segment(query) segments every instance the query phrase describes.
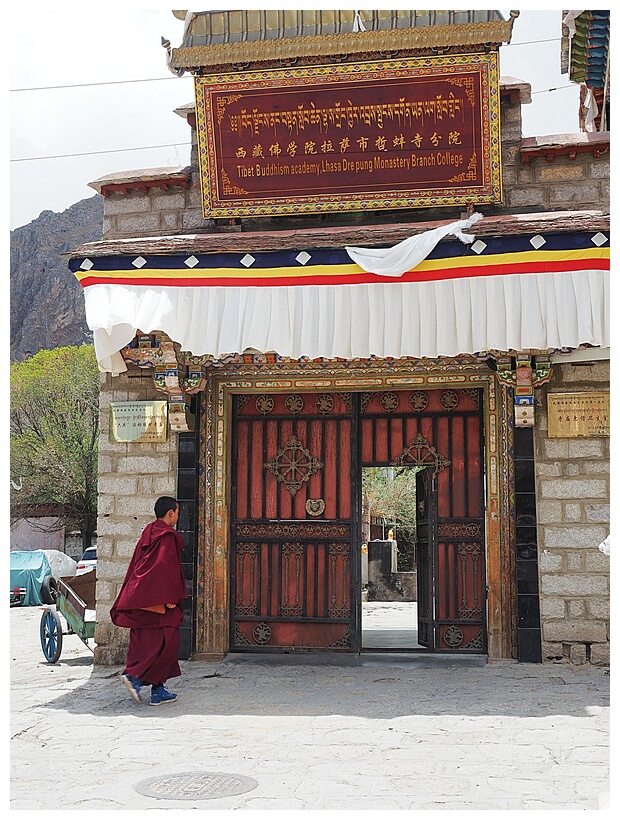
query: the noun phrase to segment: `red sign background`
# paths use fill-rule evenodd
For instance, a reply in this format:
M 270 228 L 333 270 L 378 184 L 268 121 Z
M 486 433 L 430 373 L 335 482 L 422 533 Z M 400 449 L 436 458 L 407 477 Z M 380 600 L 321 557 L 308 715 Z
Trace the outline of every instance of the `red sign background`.
M 487 196 L 490 185 L 488 79 L 478 64 L 446 67 L 435 65 L 425 71 L 373 71 L 345 79 L 305 76 L 303 83 L 289 74 L 288 81 L 248 83 L 241 74 L 230 82 L 215 84 L 198 77 L 197 99 L 204 113 L 203 145 L 209 155 L 208 183 L 210 206 L 247 208 L 253 205 L 282 206 L 296 202 L 344 202 L 358 206 L 372 198 L 456 196 L 461 193 Z

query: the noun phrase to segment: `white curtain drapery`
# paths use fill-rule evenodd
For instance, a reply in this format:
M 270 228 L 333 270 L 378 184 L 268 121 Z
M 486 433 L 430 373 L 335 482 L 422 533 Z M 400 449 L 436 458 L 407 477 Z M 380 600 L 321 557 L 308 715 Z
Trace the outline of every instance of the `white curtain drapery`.
M 439 357 L 493 350 L 512 350 L 572 348 L 585 344 L 609 347 L 609 272 L 604 270 L 580 270 L 555 273 L 486 276 L 414 283 L 391 280 L 369 284 L 272 287 L 155 287 L 119 284 L 93 284 L 85 288 L 86 318 L 93 333 L 97 358 L 102 370 L 118 374 L 127 368 L 119 351 L 130 343 L 137 332 L 163 331 L 189 353 L 218 357 L 253 349 L 293 358 Z

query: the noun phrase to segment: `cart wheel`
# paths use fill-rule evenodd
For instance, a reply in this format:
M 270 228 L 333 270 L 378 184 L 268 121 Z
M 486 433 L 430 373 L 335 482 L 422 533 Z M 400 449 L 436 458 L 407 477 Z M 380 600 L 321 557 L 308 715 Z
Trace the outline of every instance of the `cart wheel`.
M 40 627 L 40 636 L 43 653 L 47 661 L 52 664 L 57 662 L 61 654 L 62 648 L 62 624 L 60 616 L 56 610 L 51 607 L 47 607 L 42 616 Z
M 41 591 L 41 596 L 44 604 L 53 604 L 56 602 L 57 594 L 57 584 L 53 576 L 47 576 L 43 579 Z

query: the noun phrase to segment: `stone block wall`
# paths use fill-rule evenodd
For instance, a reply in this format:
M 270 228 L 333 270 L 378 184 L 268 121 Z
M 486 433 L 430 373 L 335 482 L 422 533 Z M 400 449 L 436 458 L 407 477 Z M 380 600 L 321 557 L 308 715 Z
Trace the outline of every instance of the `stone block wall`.
M 564 364 L 554 367 L 553 381 L 536 392 L 535 461 L 536 465 L 539 571 L 543 661 L 563 660 L 576 664 L 608 665 L 610 649 L 610 559 L 597 548 L 610 532 L 610 441 L 608 437 L 584 438 L 547 438 L 547 393 L 604 392 L 609 390 L 609 361 L 589 364 Z
M 155 389 L 151 374 L 134 369 L 113 378 L 110 374 L 101 374 L 100 413 L 99 467 L 97 544 L 98 548 L 95 650 L 95 663 L 102 665 L 123 665 L 130 631 L 112 626 L 109 612 L 119 590 L 136 543 L 146 525 L 154 520 L 154 503 L 160 495 L 175 496 L 177 476 L 177 435 L 169 430 L 167 442 L 157 443 L 120 443 L 109 441 L 109 402 L 162 400 L 165 395 Z

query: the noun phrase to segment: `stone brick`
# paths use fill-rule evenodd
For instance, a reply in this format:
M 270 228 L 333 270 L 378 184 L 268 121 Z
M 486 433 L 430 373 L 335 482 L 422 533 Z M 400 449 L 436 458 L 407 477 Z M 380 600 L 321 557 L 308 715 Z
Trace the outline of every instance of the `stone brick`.
M 541 442 L 544 458 L 549 461 L 553 461 L 559 459 L 566 459 L 568 456 L 568 441 L 561 439 L 546 439 Z
M 581 554 L 573 552 L 568 552 L 566 559 L 566 567 L 568 571 L 580 572 L 583 568 L 583 557 Z
M 150 212 L 151 207 L 150 197 L 143 195 L 113 195 L 105 198 L 105 216 L 116 215 L 137 214 Z
M 176 213 L 163 213 L 161 216 L 161 220 L 162 228 L 169 230 L 179 229 L 180 215 Z
M 606 481 L 602 479 L 577 479 L 565 478 L 567 479 L 545 480 L 541 480 L 540 484 L 541 498 L 569 499 L 580 498 L 586 499 L 605 498 L 608 494 L 608 486 Z
M 609 592 L 609 579 L 604 576 L 597 576 L 585 577 L 581 575 L 568 575 L 546 574 L 541 576 L 541 591 L 543 595 L 564 596 L 573 597 L 592 596 L 606 596 Z
M 130 521 L 123 521 L 115 520 L 111 518 L 104 517 L 102 518 L 98 518 L 98 526 L 97 528 L 98 536 L 102 535 L 104 536 L 108 535 L 112 536 L 117 535 L 128 535 L 132 533 L 133 529 Z M 102 571 L 102 577 L 106 577 Z M 98 565 L 98 570 L 102 569 Z
M 569 652 L 569 658 L 570 662 L 576 665 L 581 665 L 585 664 L 587 660 L 586 653 L 586 648 L 585 644 L 571 644 Z
M 600 439 L 569 439 L 568 444 L 568 456 L 570 459 L 581 458 L 603 457 L 605 453 L 603 441 Z
M 597 391 L 609 390 L 610 370 L 610 360 L 600 360 L 586 365 L 581 364 L 577 366 L 568 363 L 560 365 L 560 373 L 558 381 L 567 383 L 571 383 L 571 392 L 576 389 L 576 383 L 582 384 L 582 389 L 586 389 L 586 385 L 595 385 Z
M 162 495 L 169 495 L 174 497 L 176 493 L 176 474 L 173 472 L 165 476 L 155 476 L 153 488 L 155 493 L 158 497 Z
M 97 507 L 98 511 L 98 515 L 111 514 L 114 508 L 114 496 L 106 494 L 98 494 L 98 503 Z M 101 464 L 101 457 L 100 459 L 100 466 Z
M 550 550 L 544 549 L 540 555 L 539 560 L 539 564 L 540 572 L 559 572 L 563 567 L 563 558 L 562 554 L 548 552 Z
M 510 208 L 530 206 L 543 206 L 546 202 L 545 191 L 539 187 L 529 187 L 527 188 L 518 188 L 508 192 L 507 197 L 508 204 Z
M 556 461 L 557 462 L 538 462 L 535 466 L 535 471 L 537 476 L 554 477 L 562 476 L 562 466 L 560 462 Z
M 520 164 L 520 139 L 511 144 L 507 144 L 503 139 L 502 144 L 502 152 L 503 166 Z
M 585 601 L 588 615 L 590 618 L 599 620 L 608 621 L 610 617 L 610 600 L 605 598 L 592 598 Z
M 119 233 L 135 235 L 146 234 L 158 230 L 160 226 L 159 218 L 159 214 L 148 214 L 143 216 L 134 216 L 119 218 L 118 223 Z
M 538 181 L 542 182 L 575 181 L 583 179 L 585 174 L 583 167 L 574 163 L 570 165 L 555 162 L 550 164 L 540 165 L 536 168 Z
M 609 643 L 604 643 L 598 644 L 598 643 L 591 646 L 590 655 L 590 662 L 596 666 L 610 666 L 610 647 Z
M 547 660 L 555 660 L 563 658 L 563 647 L 562 643 L 542 641 L 542 657 Z
M 601 643 L 606 640 L 606 632 L 604 624 L 599 622 L 573 621 L 564 620 L 544 623 L 542 624 L 544 640 L 554 642 L 578 642 Z
M 182 191 L 176 191 L 167 194 L 151 196 L 151 201 L 153 210 L 164 211 L 182 211 L 186 205 L 185 193 Z
M 587 166 L 589 177 L 592 179 L 601 179 L 605 180 L 609 179 L 610 173 L 610 165 L 609 160 L 604 160 L 600 157 L 599 160 L 591 163 Z
M 562 507 L 562 503 L 555 501 L 541 501 L 537 506 L 537 519 L 539 524 L 558 524 L 563 522 Z
M 131 496 L 136 494 L 137 490 L 137 478 L 133 476 L 113 474 L 100 475 L 99 482 L 99 493 L 108 494 L 114 496 Z
M 565 601 L 561 598 L 556 598 L 544 597 L 541 601 L 541 617 L 544 619 L 563 619 L 565 616 Z
M 103 557 L 110 558 L 114 553 L 114 539 L 111 537 L 104 537 L 98 531 L 97 546 L 97 551 L 99 555 Z
M 133 534 L 131 538 L 116 539 L 115 550 L 115 556 L 118 558 L 126 558 L 132 555 L 137 542 L 139 538 L 139 534 L 134 539 Z M 127 562 L 123 561 L 119 562 L 122 563 L 126 566 Z
M 581 463 L 582 473 L 585 475 L 610 475 L 610 462 L 605 458 L 601 458 L 591 461 L 588 460 Z
M 182 230 L 188 230 L 199 229 L 204 228 L 206 224 L 201 211 L 197 210 L 187 210 L 182 213 Z
M 581 521 L 583 509 L 581 504 L 577 503 L 564 503 L 563 518 L 563 523 L 575 523 Z
M 133 496 L 124 497 L 117 502 L 117 514 L 124 516 L 133 516 L 142 515 L 154 517 L 153 507 L 157 497 L 151 496 L 145 496 L 141 494 L 137 494 Z
M 559 548 L 582 549 L 597 547 L 606 536 L 607 532 L 605 527 L 597 526 L 567 526 L 561 527 L 545 526 L 541 527 L 542 541 L 542 545 L 546 548 Z
M 571 619 L 584 618 L 586 611 L 586 607 L 584 599 L 574 599 L 568 601 L 568 618 Z
M 549 191 L 549 206 L 558 205 L 566 206 L 570 204 L 578 204 L 595 203 L 600 206 L 600 190 L 598 186 L 593 184 L 589 185 L 586 184 L 578 185 L 565 184 L 565 185 L 550 186 Z
M 132 474 L 159 473 L 159 474 L 171 472 L 172 468 L 170 456 L 166 454 L 155 456 L 144 455 L 140 456 L 128 456 L 119 460 L 117 469 L 122 472 Z
M 596 551 L 588 551 L 585 555 L 585 567 L 587 572 L 610 572 L 610 557 L 601 552 L 597 547 Z

